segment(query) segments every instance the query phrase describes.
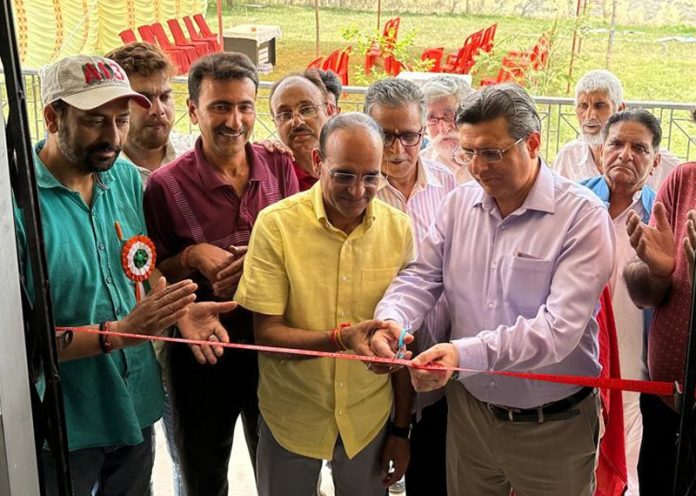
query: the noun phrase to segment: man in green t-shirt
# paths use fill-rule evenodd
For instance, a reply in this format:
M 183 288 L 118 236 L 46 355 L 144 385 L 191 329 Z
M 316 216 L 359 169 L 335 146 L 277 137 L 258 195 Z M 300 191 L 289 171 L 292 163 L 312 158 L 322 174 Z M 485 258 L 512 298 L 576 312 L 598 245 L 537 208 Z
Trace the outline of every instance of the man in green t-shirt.
M 133 282 L 127 278 L 121 260 L 122 243 L 113 227 L 118 221 L 125 239 L 145 233 L 142 206 L 142 185 L 136 169 L 118 157 L 129 128 L 129 100 L 147 108 L 149 100 L 132 90 L 122 68 L 109 59 L 79 55 L 61 60 L 40 70 L 47 140 L 38 143 L 33 151 L 54 317 L 57 326 L 87 326 L 120 332 L 155 335 L 178 323 L 184 336 L 215 341 L 228 340 L 216 314 L 234 309 L 235 302 L 192 304 L 196 285 L 189 279 L 170 286 L 156 270 L 151 276 L 153 291 L 136 304 Z M 71 344 L 59 352 L 74 494 L 91 494 L 97 487 L 100 495 L 148 495 L 153 462 L 152 425 L 162 416 L 162 390 L 159 370 L 151 344 L 136 339 L 76 332 Z M 22 210 L 15 211 L 21 258 L 30 292 L 32 290 Z M 55 466 L 51 451 L 43 450 L 42 461 L 47 495 L 57 494 Z M 205 347 L 206 358 L 213 363 L 222 352 L 222 347 Z

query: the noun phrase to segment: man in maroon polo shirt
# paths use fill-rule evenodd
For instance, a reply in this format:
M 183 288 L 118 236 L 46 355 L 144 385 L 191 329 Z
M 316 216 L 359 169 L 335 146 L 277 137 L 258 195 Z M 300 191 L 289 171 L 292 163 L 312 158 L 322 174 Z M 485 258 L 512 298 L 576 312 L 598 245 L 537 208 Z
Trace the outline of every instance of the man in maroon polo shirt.
M 284 145 L 292 150 L 294 157 L 293 167 L 298 179 L 300 190 L 304 191 L 308 189 L 318 180 L 313 169 L 312 160 L 312 150 L 318 147 L 319 135 L 324 124 L 335 113 L 335 106 L 327 104 L 328 91 L 319 74 L 316 70 L 309 70 L 302 73 L 290 74 L 280 79 L 272 86 L 269 98 L 270 110 L 275 123 L 278 136 Z
M 252 226 L 261 209 L 298 191 L 298 183 L 287 155 L 269 152 L 261 146 L 248 143 L 256 117 L 255 101 L 258 87 L 258 77 L 254 66 L 245 55 L 227 52 L 202 57 L 190 69 L 188 78 L 189 94 L 188 104 L 190 119 L 199 126 L 201 134 L 194 149 L 154 172 L 149 178 L 144 201 L 148 230 L 157 247 L 160 269 L 172 282 L 189 276 L 199 284 L 198 300 L 230 300 L 236 291 Z M 241 413 L 252 463 L 256 457 L 258 405 L 257 396 L 258 369 L 254 352 L 227 349 L 220 359 L 203 354 L 199 346 L 173 346 L 170 350 L 170 381 L 177 427 L 177 440 L 186 494 L 212 496 L 228 494 L 227 471 L 236 419 Z M 220 317 L 232 342 L 249 343 L 253 341 L 252 315 L 242 308 Z

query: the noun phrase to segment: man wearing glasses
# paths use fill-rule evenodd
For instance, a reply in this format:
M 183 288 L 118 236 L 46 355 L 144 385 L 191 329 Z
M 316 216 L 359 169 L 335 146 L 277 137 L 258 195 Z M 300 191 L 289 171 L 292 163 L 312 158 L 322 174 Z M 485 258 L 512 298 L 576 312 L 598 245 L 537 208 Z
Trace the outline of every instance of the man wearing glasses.
M 456 114 L 460 101 L 467 95 L 473 91 L 461 78 L 449 75 L 438 75 L 428 80 L 423 84 L 422 89 L 425 98 L 426 110 L 426 133 L 430 141 L 425 149 L 421 153 L 421 157 L 437 161 L 446 165 L 455 176 L 457 185 L 473 179 L 467 168 L 456 163 L 452 160 L 452 152 L 460 142 L 455 121 Z
M 311 153 L 318 182 L 312 188 L 265 209 L 258 218 L 253 230 L 242 278 L 234 299 L 242 306 L 254 312 L 254 328 L 257 344 L 332 352 L 368 353 L 367 335 L 383 324 L 371 319 L 376 305 L 392 279 L 413 257 L 413 240 L 408 216 L 374 198 L 379 184 L 383 142 L 380 128 L 365 114 L 348 112 L 329 120 L 320 133 L 319 147 Z M 259 405 L 261 414 L 256 485 L 261 496 L 304 495 L 314 494 L 323 459 L 330 460 L 337 495 L 383 496 L 386 488 L 401 477 L 408 462 L 408 443 L 398 439 L 406 436 L 409 417 L 408 389 L 392 389 L 390 375 L 375 375 L 362 363 L 350 360 L 272 354 L 259 356 Z M 389 420 L 393 402 L 396 410 L 392 425 Z
M 426 107 L 422 91 L 411 81 L 400 79 L 385 79 L 375 83 L 368 88 L 365 101 L 365 112 L 379 124 L 385 136 L 382 163 L 383 177 L 376 197 L 408 214 L 412 222 L 417 248 L 424 239 L 442 200 L 456 186 L 453 174 L 443 164 L 419 157 L 426 112 Z M 415 399 L 415 420 L 411 435 L 411 459 L 406 476 L 406 483 L 409 496 L 428 495 L 446 495 L 445 476 L 445 440 L 447 409 L 443 391 L 419 394 Z M 436 343 L 449 340 L 449 316 L 445 299 L 441 298 L 426 318 L 418 334 L 417 349 L 424 350 Z M 408 371 L 402 370 L 393 376 L 404 375 L 405 383 L 409 384 Z
M 276 128 L 278 136 L 283 144 L 292 150 L 294 158 L 293 168 L 298 179 L 299 186 L 301 191 L 307 190 L 317 181 L 312 162 L 312 151 L 318 146 L 319 134 L 323 126 L 335 110 L 335 106 L 327 105 L 328 91 L 317 71 L 311 70 L 301 74 L 291 74 L 277 81 L 273 86 L 269 97 L 270 109 Z
M 487 374 L 481 371 L 525 371 L 548 374 L 598 376 L 599 370 L 596 314 L 599 295 L 611 276 L 615 257 L 612 221 L 602 203 L 586 189 L 552 173 L 540 158 L 541 123 L 532 99 L 519 85 L 494 85 L 466 97 L 457 116 L 460 144 L 453 157 L 467 167 L 476 181 L 459 187 L 443 201 L 434 223 L 420 247 L 418 257 L 391 284 L 375 313 L 376 318 L 394 321 L 385 329 L 377 330 L 371 341 L 371 351 L 382 356 L 394 357 L 394 340 L 406 323 L 416 330 L 442 293 L 447 299 L 452 322 L 451 342 L 437 344 L 414 359 L 414 366 L 429 364 L 468 369 L 453 380 L 452 372 L 409 369 L 416 391 L 431 391 L 447 385 L 448 417 L 447 440 L 447 482 L 449 494 L 484 495 L 535 494 L 586 496 L 594 494 L 594 471 L 599 433 L 599 399 L 594 389 Z

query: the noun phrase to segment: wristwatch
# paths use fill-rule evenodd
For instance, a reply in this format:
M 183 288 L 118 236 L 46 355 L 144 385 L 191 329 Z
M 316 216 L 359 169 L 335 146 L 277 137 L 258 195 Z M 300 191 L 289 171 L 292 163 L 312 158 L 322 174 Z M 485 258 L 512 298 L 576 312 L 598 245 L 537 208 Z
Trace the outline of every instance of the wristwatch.
M 406 427 L 399 427 L 390 422 L 389 425 L 389 434 L 403 439 L 409 440 L 412 428 L 412 424 L 410 424 Z

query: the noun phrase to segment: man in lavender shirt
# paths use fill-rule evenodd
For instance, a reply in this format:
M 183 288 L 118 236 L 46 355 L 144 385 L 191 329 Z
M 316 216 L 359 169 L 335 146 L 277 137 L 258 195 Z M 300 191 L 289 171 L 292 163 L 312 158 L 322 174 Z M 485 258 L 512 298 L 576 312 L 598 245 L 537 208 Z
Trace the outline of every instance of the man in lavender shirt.
M 466 97 L 456 117 L 461 146 L 455 151 L 456 160 L 467 166 L 476 181 L 457 187 L 444 201 L 419 250 L 418 258 L 395 278 L 375 312 L 376 318 L 394 321 L 387 330 L 377 332 L 371 339 L 373 353 L 392 358 L 402 326 L 408 322 L 416 330 L 442 293 L 447 299 L 451 317 L 451 342 L 437 344 L 415 358 L 414 366 L 430 364 L 469 369 L 452 380 L 452 372 L 409 369 L 416 391 L 430 391 L 447 385 L 448 416 L 447 439 L 447 494 L 486 495 L 509 495 L 512 488 L 519 494 L 552 495 L 592 495 L 594 491 L 594 470 L 600 426 L 598 417 L 599 401 L 595 389 L 497 376 L 482 371 L 531 371 L 540 373 L 597 376 L 599 371 L 596 313 L 600 294 L 611 275 L 614 263 L 614 242 L 612 222 L 603 205 L 587 190 L 553 173 L 539 157 L 541 121 L 530 96 L 519 86 L 507 84 L 489 87 Z

